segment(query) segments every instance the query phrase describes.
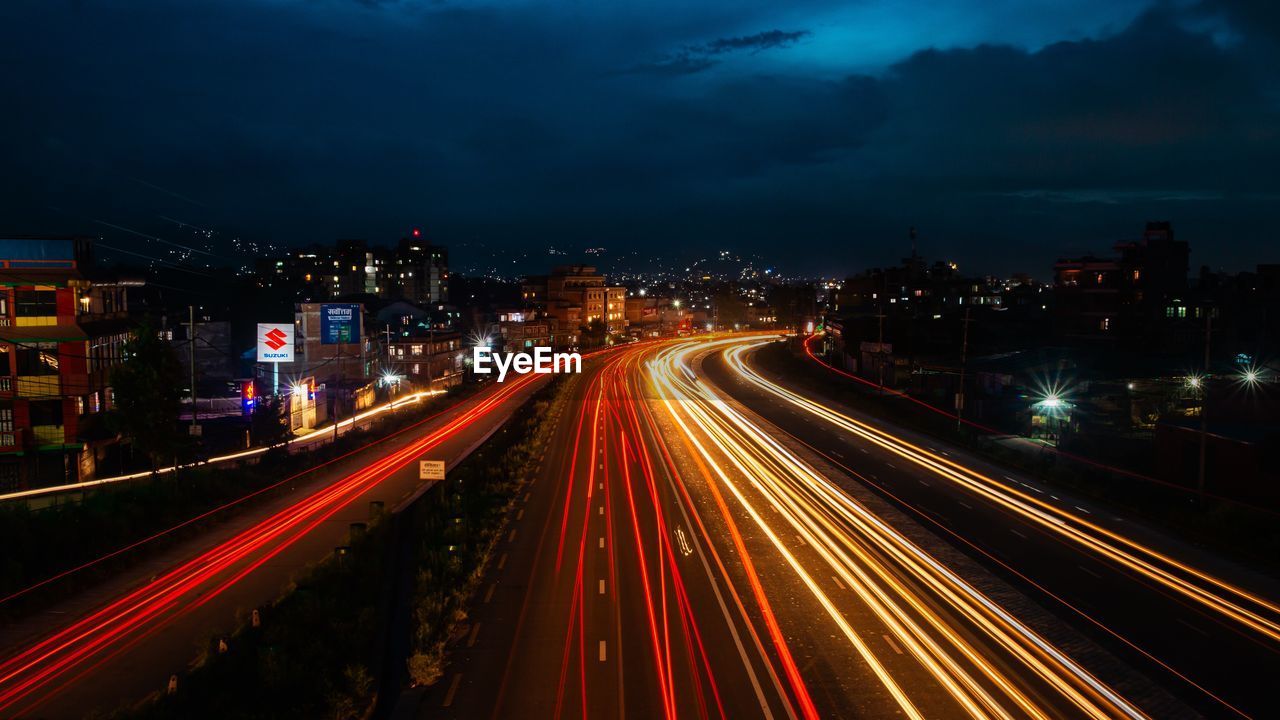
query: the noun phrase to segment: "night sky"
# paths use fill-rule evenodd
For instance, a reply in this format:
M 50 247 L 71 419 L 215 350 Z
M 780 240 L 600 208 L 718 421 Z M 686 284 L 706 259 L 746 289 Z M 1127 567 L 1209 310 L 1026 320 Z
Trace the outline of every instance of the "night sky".
M 1280 12 L 1277 3 L 1018 0 L 611 2 L 245 0 L 141 2 L 10 0 L 0 5 L 0 136 L 4 142 L 0 233 L 97 233 L 121 246 L 158 254 L 157 244 L 102 222 L 168 238 L 178 221 L 289 246 L 350 236 L 390 242 L 416 224 L 447 245 L 484 243 L 493 248 L 602 247 L 668 256 L 726 248 L 763 254 L 787 270 L 834 275 L 892 261 L 908 252 L 907 227 L 919 227 L 921 251 L 976 272 L 1028 271 L 1044 278 L 1058 254 L 1095 250 L 1140 232 L 1146 219 L 1169 219 L 1193 247 L 1192 263 L 1237 269 L 1280 260 Z

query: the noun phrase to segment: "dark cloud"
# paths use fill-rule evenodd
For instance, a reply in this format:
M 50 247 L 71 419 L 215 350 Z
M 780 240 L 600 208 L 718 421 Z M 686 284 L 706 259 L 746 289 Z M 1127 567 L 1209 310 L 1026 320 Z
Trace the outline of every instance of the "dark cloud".
M 784 48 L 811 34 L 808 30 L 786 32 L 776 29 L 747 36 L 723 38 L 716 39 L 704 45 L 703 50 L 710 54 L 718 54 L 745 50 L 753 52 L 777 48 Z
M 753 55 L 765 50 L 786 48 L 812 33 L 806 30 L 786 32 L 776 29 L 747 36 L 718 38 L 706 43 L 685 46 L 678 51 L 654 61 L 635 64 L 624 69 L 618 74 L 645 74 L 674 76 L 695 74 L 716 66 L 719 62 L 716 56 L 745 51 Z
M 21 29 L 0 46 L 0 95 L 12 100 L 0 123 L 8 150 L 0 186 L 0 230 L 38 232 L 97 231 L 93 218 L 159 233 L 158 214 L 289 244 L 351 235 L 389 239 L 411 224 L 425 224 L 447 241 L 479 240 L 503 248 L 632 245 L 660 255 L 732 246 L 772 253 L 784 267 L 834 272 L 893 260 L 903 252 L 906 226 L 922 228 L 924 249 L 985 269 L 1045 271 L 1052 257 L 1078 243 L 1100 248 L 1154 216 L 1172 219 L 1203 261 L 1236 265 L 1275 258 L 1269 216 L 1280 187 L 1280 119 L 1267 7 L 1224 0 L 1190 7 L 1159 4 L 1116 31 L 1030 49 L 992 43 L 908 52 L 893 64 L 850 74 L 860 48 L 826 38 L 817 19 L 802 29 L 747 32 L 718 16 L 589 14 L 580 9 L 385 3 L 374 11 L 354 3 L 235 3 L 194 0 L 179 7 L 158 1 L 114 4 L 11 3 L 0 7 L 0 27 Z M 782 24 L 761 4 L 754 27 L 796 27 L 799 5 Z

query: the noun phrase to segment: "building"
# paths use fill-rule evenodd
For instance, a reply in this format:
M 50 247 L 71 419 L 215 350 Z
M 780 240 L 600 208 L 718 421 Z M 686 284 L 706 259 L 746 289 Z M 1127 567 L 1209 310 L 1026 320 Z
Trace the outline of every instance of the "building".
M 414 337 L 392 337 L 387 346 L 387 355 L 381 362 L 384 374 L 408 381 L 413 387 L 421 389 L 439 389 L 458 384 L 462 381 L 466 359 L 461 334 L 455 331 L 429 333 Z
M 421 305 L 449 303 L 449 277 L 447 248 L 423 241 L 420 230 L 414 229 L 410 237 L 401 240 L 391 260 L 394 264 L 388 266 L 388 287 L 397 289 L 393 296 Z
M 295 307 L 295 358 L 293 362 L 279 363 L 280 381 L 282 392 L 293 383 L 308 377 L 314 378 L 318 385 L 345 379 L 365 378 L 369 376 L 368 367 L 371 349 L 371 341 L 364 329 L 364 306 L 359 304 L 298 303 Z M 352 328 L 349 342 L 325 342 L 323 313 L 329 307 L 343 307 L 352 306 Z M 268 363 L 260 363 L 259 378 L 268 378 L 273 370 Z
M 522 299 L 526 306 L 545 316 L 557 319 L 562 327 L 590 329 L 594 323 L 600 323 L 607 335 L 622 335 L 627 329 L 626 308 L 626 287 L 606 285 L 606 277 L 593 266 L 581 265 L 557 266 L 550 275 L 526 277 L 522 283 Z
M 1115 255 L 1103 257 L 1090 255 L 1060 259 L 1055 263 L 1053 288 L 1056 330 L 1061 338 L 1072 343 L 1114 343 L 1153 350 L 1177 351 L 1189 338 L 1185 326 L 1189 310 L 1194 321 L 1197 310 L 1187 308 L 1188 290 L 1189 250 L 1187 242 L 1175 240 L 1170 222 L 1147 222 L 1145 233 L 1138 239 L 1114 244 Z
M 93 264 L 90 238 L 21 237 L 0 239 L 0 387 L 0 491 L 93 479 L 118 439 L 104 427 L 103 415 L 113 404 L 109 373 L 121 362 L 130 327 L 127 318 L 127 289 L 143 283 L 98 275 Z
M 313 302 L 365 294 L 384 299 L 403 299 L 418 304 L 436 304 L 448 302 L 449 292 L 448 249 L 425 241 L 420 230 L 415 229 L 394 248 L 372 245 L 360 239 L 341 239 L 330 245 L 313 244 L 282 257 L 260 259 L 254 272 L 259 287 L 279 287 L 291 291 L 299 301 Z

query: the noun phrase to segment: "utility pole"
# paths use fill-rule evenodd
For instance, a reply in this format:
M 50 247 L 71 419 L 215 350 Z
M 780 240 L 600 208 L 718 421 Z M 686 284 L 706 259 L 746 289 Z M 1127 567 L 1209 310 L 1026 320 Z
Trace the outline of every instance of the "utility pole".
M 962 428 L 962 416 L 965 400 L 965 381 L 967 361 L 967 351 L 969 327 L 971 320 L 971 306 L 966 306 L 963 324 L 961 364 L 959 378 L 959 386 L 955 401 L 956 417 L 956 428 L 959 433 Z
M 432 371 L 432 361 L 434 350 L 434 325 L 429 316 L 428 320 L 429 326 L 429 342 L 427 348 L 427 392 L 431 391 L 434 377 Z
M 196 382 L 195 345 L 196 329 L 194 319 L 194 306 L 189 304 L 189 350 L 190 380 L 191 386 L 190 390 L 191 406 L 191 423 L 190 436 L 195 437 L 197 433 Z
M 340 412 L 340 398 L 343 373 L 343 360 L 342 345 L 339 343 L 338 350 L 337 377 L 337 382 L 332 394 L 333 402 L 334 443 L 338 440 Z
M 879 328 L 878 335 L 877 350 L 878 362 L 877 362 L 879 377 L 878 385 L 879 393 L 883 395 L 884 389 L 884 365 L 886 353 L 884 351 L 884 321 L 885 315 L 881 306 L 880 311 L 877 315 Z
M 1207 437 L 1208 433 L 1207 416 L 1207 399 L 1210 380 L 1209 371 L 1210 371 L 1212 318 L 1211 308 L 1205 307 L 1206 318 L 1204 352 L 1204 376 L 1200 383 L 1201 404 L 1200 415 L 1200 439 L 1197 486 L 1198 495 L 1203 499 L 1206 483 Z

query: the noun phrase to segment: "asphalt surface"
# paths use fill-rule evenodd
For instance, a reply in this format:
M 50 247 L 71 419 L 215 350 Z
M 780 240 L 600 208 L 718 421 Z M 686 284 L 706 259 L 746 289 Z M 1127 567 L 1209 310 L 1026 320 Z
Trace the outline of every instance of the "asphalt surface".
M 707 569 L 702 551 L 685 552 L 697 543 L 679 518 L 682 505 L 659 467 L 647 469 L 632 443 L 639 433 L 645 446 L 654 440 L 627 410 L 630 404 L 617 384 L 634 356 L 623 351 L 606 360 L 591 360 L 570 391 L 572 396 L 542 460 L 541 468 L 519 501 L 472 610 L 467 630 L 451 650 L 451 662 L 443 678 L 421 699 L 420 716 L 445 718 L 618 717 L 652 718 L 664 715 L 750 717 L 787 716 L 757 648 L 731 610 L 723 580 Z
M 633 349 L 586 365 L 531 483 L 518 502 L 461 634 L 449 649 L 449 663 L 441 680 L 415 698 L 415 710 L 396 717 L 453 718 L 616 717 L 902 717 L 904 706 L 890 685 L 907 695 L 918 717 L 956 717 L 964 712 L 954 696 L 897 638 L 894 628 L 827 567 L 825 550 L 798 533 L 783 534 L 779 509 L 724 450 L 678 420 L 681 404 L 642 380 L 643 363 L 654 358 L 653 349 Z M 1013 678 L 1018 692 L 1050 717 L 1073 717 L 1077 709 L 965 618 L 926 592 L 922 581 L 896 574 L 886 580 L 926 599 L 902 615 L 914 623 L 937 618 L 978 656 L 958 663 L 962 671 L 980 677 L 980 665 Z M 1129 681 L 1128 689 L 1162 717 L 1190 716 L 1188 709 L 1066 627 L 1050 637 Z M 1058 621 L 964 555 L 944 552 L 939 557 L 961 566 L 1004 604 L 1053 627 Z M 926 544 L 949 548 L 919 522 L 880 499 L 867 497 L 875 512 Z M 828 475 L 839 471 L 800 443 L 789 446 Z M 707 379 L 733 386 L 714 359 L 707 363 Z M 998 694 L 1002 689 L 984 677 L 974 692 Z
M 348 542 L 350 523 L 368 521 L 371 501 L 382 501 L 388 511 L 423 488 L 416 462 L 420 457 L 456 463 L 500 425 L 539 382 L 510 383 L 485 390 L 410 431 L 376 445 L 265 504 L 244 511 L 200 537 L 167 550 L 135 570 L 2 631 L 5 650 L 0 655 L 0 717 L 78 718 L 96 710 L 110 710 L 163 690 L 172 674 L 182 674 L 215 634 L 232 630 L 251 610 L 276 598 L 295 574 Z
M 1118 563 L 1069 542 L 959 484 L 944 481 L 928 469 L 908 462 L 885 448 L 843 430 L 740 378 L 719 356 L 703 365 L 710 382 L 837 468 L 843 485 L 869 489 L 1101 646 L 1130 667 L 1153 680 L 1200 713 L 1210 716 L 1239 717 L 1238 711 L 1256 718 L 1280 716 L 1280 700 L 1270 683 L 1280 665 L 1280 645 L 1206 611 Z M 972 457 L 931 439 L 899 428 L 798 387 L 749 359 L 750 367 L 769 380 L 859 420 L 886 429 L 957 462 L 1026 489 L 1101 526 L 1187 561 L 1274 599 L 1276 583 L 1099 507 Z M 1109 674 L 1121 688 L 1127 679 L 1113 668 Z

